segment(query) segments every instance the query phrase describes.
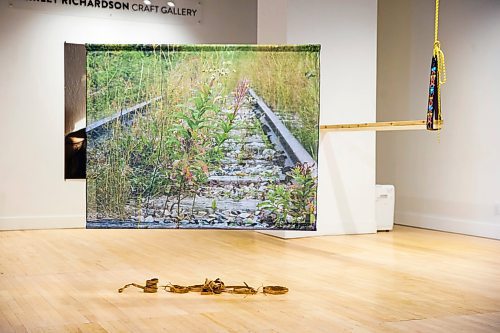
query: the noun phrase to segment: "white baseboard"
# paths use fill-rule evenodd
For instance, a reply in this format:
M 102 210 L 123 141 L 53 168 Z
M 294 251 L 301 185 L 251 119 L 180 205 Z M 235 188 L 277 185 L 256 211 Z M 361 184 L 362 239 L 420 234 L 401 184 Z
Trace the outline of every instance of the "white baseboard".
M 423 228 L 450 232 L 495 239 L 500 239 L 500 223 L 476 221 L 474 220 L 467 220 L 457 219 L 440 216 L 435 216 L 409 212 L 396 212 L 396 224 Z
M 4 217 L 0 217 L 0 230 L 18 230 L 41 229 L 77 228 L 85 228 L 86 224 L 86 217 L 83 215 L 61 215 L 57 216 L 26 216 Z

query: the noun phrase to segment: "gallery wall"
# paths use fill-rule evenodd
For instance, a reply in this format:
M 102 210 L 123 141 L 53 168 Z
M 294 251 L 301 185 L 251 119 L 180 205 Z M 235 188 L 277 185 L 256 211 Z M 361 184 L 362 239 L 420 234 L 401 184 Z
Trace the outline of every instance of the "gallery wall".
M 287 6 L 288 0 L 271 0 L 273 1 L 258 0 L 258 10 L 257 39 L 259 44 L 281 44 L 286 43 L 287 35 Z
M 312 43 L 321 43 L 321 124 L 331 124 L 375 121 L 376 111 L 377 0 L 321 0 L 301 1 L 297 0 L 279 1 L 280 7 L 265 0 L 259 0 L 259 12 L 266 12 L 267 16 L 259 16 L 258 35 L 260 44 L 286 42 L 291 44 Z M 273 232 L 274 235 L 286 237 L 300 237 L 306 235 L 376 233 L 375 211 L 375 134 L 368 132 L 320 133 L 318 205 L 318 217 L 317 232 L 310 233 L 287 231 Z M 286 25 L 286 36 L 282 31 Z
M 500 121 L 500 82 L 500 40 L 498 36 L 500 29 L 500 2 L 496 0 L 456 0 L 441 2 L 439 35 L 446 58 L 448 82 L 442 88 L 442 99 L 444 128 L 439 134 L 420 131 L 390 132 L 377 134 L 377 183 L 395 184 L 396 189 L 396 223 L 421 227 L 500 239 L 500 155 L 498 146 L 500 135 L 497 126 Z M 429 68 L 433 42 L 434 22 L 434 0 L 379 0 L 379 22 L 377 115 L 378 121 L 424 119 L 426 110 L 429 78 Z
M 203 14 L 201 23 L 171 24 L 149 24 L 142 21 L 95 18 L 79 15 L 52 14 L 48 11 L 9 8 L 8 2 L 1 0 L 0 5 L 0 70 L 2 78 L 0 82 L 0 122 L 1 126 L 0 137 L 0 229 L 23 229 L 85 226 L 85 182 L 77 180 L 64 181 L 64 42 L 79 43 L 256 43 L 257 2 L 252 0 L 202 0 Z

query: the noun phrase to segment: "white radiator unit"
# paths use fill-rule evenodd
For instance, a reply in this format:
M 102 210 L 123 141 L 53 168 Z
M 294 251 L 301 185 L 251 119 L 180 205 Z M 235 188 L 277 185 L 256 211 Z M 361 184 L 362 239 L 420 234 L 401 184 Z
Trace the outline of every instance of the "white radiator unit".
M 395 189 L 393 185 L 376 185 L 376 200 L 375 207 L 376 213 L 375 217 L 378 231 L 388 231 L 393 229 L 394 221 L 395 195 Z

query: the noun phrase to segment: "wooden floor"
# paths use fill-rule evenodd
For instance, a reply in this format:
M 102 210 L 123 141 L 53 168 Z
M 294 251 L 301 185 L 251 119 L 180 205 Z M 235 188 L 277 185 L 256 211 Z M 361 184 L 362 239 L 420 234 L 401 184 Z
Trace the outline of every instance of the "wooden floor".
M 394 232 L 373 235 L 341 236 L 283 240 L 253 232 L 225 231 L 131 230 L 61 230 L 0 232 L 0 332 L 271 332 L 500 332 L 500 241 L 397 226 Z M 160 283 L 197 284 L 208 278 L 220 277 L 227 285 L 246 282 L 254 286 L 276 284 L 290 287 L 289 294 L 280 296 L 264 295 L 245 296 L 231 295 L 203 296 L 196 294 L 172 294 L 162 291 L 156 294 L 145 294 L 136 289 L 128 289 L 122 294 L 116 293 L 119 287 L 133 281 L 141 283 L 152 277 L 159 277 Z

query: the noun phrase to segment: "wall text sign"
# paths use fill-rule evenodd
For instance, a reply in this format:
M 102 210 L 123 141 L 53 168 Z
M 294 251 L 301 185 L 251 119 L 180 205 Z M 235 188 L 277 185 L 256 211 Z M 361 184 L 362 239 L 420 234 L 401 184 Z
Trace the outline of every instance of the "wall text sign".
M 180 0 L 174 1 L 175 5 L 170 7 L 167 3 L 167 0 L 151 0 L 151 4 L 146 4 L 141 0 L 127 0 L 123 1 L 107 0 L 8 0 L 12 8 L 39 10 L 56 14 L 110 18 L 130 20 L 129 19 L 147 21 L 153 23 L 197 23 L 201 22 L 202 7 L 200 1 L 192 0 Z

